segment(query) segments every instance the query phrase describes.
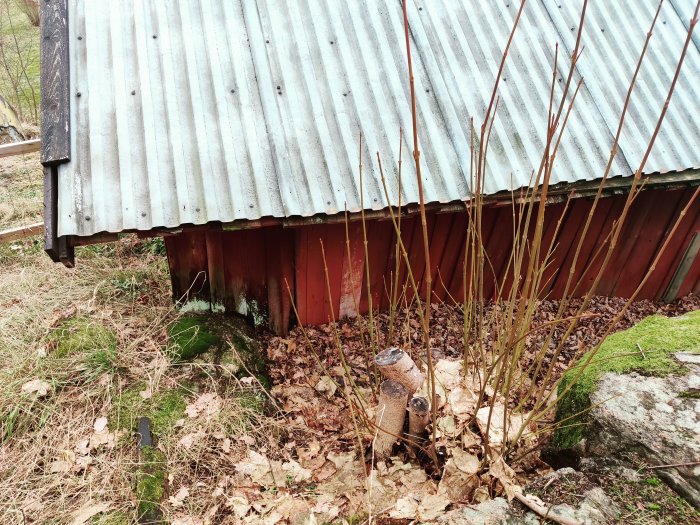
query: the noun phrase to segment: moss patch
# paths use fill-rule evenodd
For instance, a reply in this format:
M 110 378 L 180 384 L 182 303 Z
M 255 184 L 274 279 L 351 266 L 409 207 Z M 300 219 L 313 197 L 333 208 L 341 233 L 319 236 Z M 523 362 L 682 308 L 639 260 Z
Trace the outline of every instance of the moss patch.
M 596 355 L 591 358 L 591 353 L 584 355 L 577 365 L 564 375 L 559 386 L 559 393 L 564 392 L 571 384 L 575 383 L 558 401 L 556 419 L 563 425 L 554 432 L 552 445 L 555 450 L 569 449 L 579 443 L 584 436 L 588 419 L 587 411 L 590 407 L 590 395 L 594 390 L 598 381 L 604 373 L 611 372 L 622 374 L 635 371 L 645 375 L 664 376 L 675 373 L 683 373 L 686 369 L 674 359 L 672 354 L 680 351 L 693 352 L 700 352 L 700 310 L 675 318 L 668 318 L 661 316 L 652 316 L 645 319 L 630 329 L 611 335 L 604 341 Z M 637 343 L 641 347 L 644 355 L 638 350 Z
M 109 329 L 100 323 L 90 319 L 83 317 L 71 319 L 63 323 L 49 335 L 49 344 L 56 347 L 51 355 L 56 358 L 64 358 L 79 354 L 89 354 L 97 351 L 108 352 L 116 352 L 116 335 Z
M 240 377 L 250 375 L 254 375 L 266 389 L 272 386 L 266 371 L 267 365 L 263 351 L 253 331 L 243 318 L 214 315 L 189 316 L 183 317 L 173 324 L 169 330 L 171 342 L 171 357 L 177 361 L 197 360 L 202 363 L 211 363 L 223 366 L 228 372 Z
M 153 432 L 158 436 L 162 436 L 170 432 L 176 421 L 183 417 L 186 406 L 186 398 L 190 393 L 186 387 L 155 392 L 149 399 L 144 399 L 141 394 L 146 388 L 146 383 L 137 383 L 115 397 L 112 412 L 109 418 L 110 423 L 116 429 L 124 429 L 130 432 L 135 431 L 139 417 L 147 417 L 151 420 Z
M 222 341 L 218 335 L 214 334 L 208 326 L 208 319 L 204 316 L 197 316 L 195 317 L 184 317 L 175 322 L 170 328 L 169 332 L 172 343 L 171 354 L 176 361 L 184 361 L 192 359 L 210 350 L 211 348 L 220 346 Z
M 166 491 L 166 476 L 167 462 L 164 454 L 154 447 L 143 447 L 141 451 L 142 457 L 137 474 L 136 491 L 139 518 L 139 522 L 158 524 L 163 522 L 163 516 L 160 507 L 160 503 L 164 498 Z

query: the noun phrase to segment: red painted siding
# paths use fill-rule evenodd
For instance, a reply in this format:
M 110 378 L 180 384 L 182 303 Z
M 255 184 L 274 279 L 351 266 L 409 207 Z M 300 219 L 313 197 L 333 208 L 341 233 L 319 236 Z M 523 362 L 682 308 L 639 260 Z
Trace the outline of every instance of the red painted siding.
M 320 324 L 343 315 L 354 315 L 357 304 L 362 314 L 368 310 L 363 228 L 361 222 L 350 222 L 347 237 L 345 223 L 327 223 L 287 228 L 275 227 L 235 231 L 210 230 L 185 232 L 166 238 L 174 295 L 209 299 L 232 310 L 266 321 L 276 333 L 285 333 L 292 317 L 292 306 L 287 285 L 293 295 L 299 318 L 305 324 Z M 625 199 L 623 195 L 600 200 L 580 249 L 577 265 L 571 268 L 593 200 L 583 198 L 549 206 L 545 213 L 541 261 L 552 244 L 551 256 L 541 284 L 542 294 L 552 298 L 561 298 L 571 274 L 570 293 L 581 295 L 591 287 L 608 249 L 609 235 L 613 222 L 619 218 Z M 597 293 L 629 297 L 639 285 L 694 191 L 694 189 L 642 192 L 632 205 L 623 231 L 598 286 Z M 436 300 L 462 300 L 464 295 L 464 263 L 467 244 L 467 211 L 458 213 L 431 214 L 428 218 L 433 289 Z M 512 206 L 486 208 L 483 217 L 483 232 L 487 257 L 484 279 L 485 298 L 493 298 L 499 289 L 509 290 L 514 281 L 511 253 L 516 226 Z M 394 226 L 389 219 L 367 221 L 368 261 L 373 308 L 386 310 L 396 269 Z M 654 271 L 641 290 L 639 298 L 660 298 L 667 288 L 691 240 L 700 227 L 700 201 L 695 201 L 683 218 Z M 424 293 L 426 271 L 420 217 L 410 216 L 402 219 L 402 238 L 416 284 Z M 692 266 L 681 287 L 680 294 L 700 291 L 700 256 Z M 406 293 L 409 301 L 413 294 L 405 261 L 401 258 L 398 283 L 407 285 Z M 524 272 L 530 254 L 525 252 L 522 268 Z M 535 209 L 528 231 L 534 232 Z M 349 261 L 346 239 L 351 247 Z M 321 244 L 325 252 L 325 266 Z

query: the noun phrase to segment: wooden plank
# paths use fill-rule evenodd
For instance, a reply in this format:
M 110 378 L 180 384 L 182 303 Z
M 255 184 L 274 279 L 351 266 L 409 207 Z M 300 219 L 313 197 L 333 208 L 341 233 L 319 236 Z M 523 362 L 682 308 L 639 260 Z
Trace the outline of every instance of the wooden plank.
M 29 237 L 43 234 L 44 228 L 44 223 L 36 223 L 28 225 L 12 228 L 4 231 L 0 231 L 0 244 L 11 242 Z
M 678 210 L 682 209 L 681 200 L 683 196 L 683 190 L 674 190 L 672 191 L 654 191 L 654 198 L 647 199 L 647 206 L 651 208 L 644 222 L 637 225 L 637 238 L 630 253 L 626 258 L 626 264 L 620 269 L 613 293 L 614 296 L 623 297 L 630 297 L 635 291 L 650 270 L 654 257 L 665 241 L 667 232 L 672 226 L 678 216 Z M 648 281 L 658 282 L 664 278 L 664 270 L 657 266 L 649 276 Z M 638 294 L 637 299 L 650 299 Z
M 669 237 L 681 211 L 688 203 L 694 192 L 694 189 L 686 189 L 673 218 L 669 224 L 667 230 L 664 234 L 662 243 L 654 255 L 655 259 L 664 242 L 668 239 L 668 243 L 666 248 L 659 258 L 657 265 L 657 271 L 663 272 L 663 277 L 648 280 L 640 293 L 640 297 L 660 298 L 664 295 L 679 264 L 685 249 L 691 242 L 696 224 L 700 226 L 700 201 L 696 200 L 682 219 L 673 236 Z
M 36 139 L 33 140 L 0 145 L 0 158 L 21 155 L 35 152 L 41 150 L 41 140 Z
M 41 119 L 42 137 L 41 162 L 48 167 L 70 161 L 70 95 L 68 13 L 67 0 L 43 0 L 40 11 L 41 43 L 40 47 L 41 85 Z
M 700 251 L 700 231 L 696 231 L 683 257 L 681 262 L 676 271 L 663 297 L 664 301 L 669 302 L 673 301 L 678 297 L 682 287 L 690 273 L 691 269 L 698 258 L 698 254 Z M 686 287 L 690 290 L 694 286 L 690 285 Z
M 223 247 L 223 239 L 224 233 L 219 230 L 212 230 L 204 232 L 206 243 L 208 272 L 209 278 L 210 296 L 212 307 L 221 306 L 225 307 L 226 289 L 225 269 Z

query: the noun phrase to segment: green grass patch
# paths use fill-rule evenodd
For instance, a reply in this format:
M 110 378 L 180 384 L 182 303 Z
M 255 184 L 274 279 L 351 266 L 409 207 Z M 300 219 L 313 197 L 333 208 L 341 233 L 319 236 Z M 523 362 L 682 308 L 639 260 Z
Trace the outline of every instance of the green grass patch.
M 160 507 L 160 503 L 164 498 L 166 490 L 166 481 L 167 461 L 164 454 L 155 447 L 145 447 L 141 449 L 142 460 L 137 471 L 136 490 L 139 522 L 156 524 L 163 523 L 163 516 Z
M 81 354 L 90 355 L 96 352 L 115 352 L 117 343 L 115 333 L 98 322 L 88 318 L 80 317 L 65 321 L 49 335 L 49 344 L 55 345 L 52 356 L 59 359 Z
M 147 417 L 151 420 L 153 433 L 159 437 L 169 434 L 176 421 L 183 417 L 186 406 L 186 398 L 191 392 L 184 387 L 167 390 L 161 390 L 154 393 L 146 400 L 141 393 L 146 391 L 147 385 L 142 382 L 138 382 L 126 390 L 115 395 L 112 411 L 109 418 L 110 424 L 114 429 L 124 429 L 132 433 L 136 428 L 138 419 L 142 417 Z
M 562 422 L 562 426 L 555 431 L 552 446 L 558 450 L 571 448 L 581 441 L 585 434 L 588 417 L 586 412 L 590 407 L 590 396 L 602 375 L 608 372 L 621 374 L 632 372 L 661 377 L 671 374 L 684 372 L 685 368 L 674 359 L 673 354 L 680 351 L 695 352 L 700 351 L 700 310 L 675 318 L 669 318 L 661 316 L 652 316 L 645 319 L 630 329 L 611 335 L 604 341 L 596 355 L 591 358 L 591 353 L 584 355 L 581 360 L 564 375 L 559 386 L 559 393 L 563 392 L 575 381 L 573 385 L 557 402 L 557 421 Z M 637 343 L 641 347 L 643 354 L 639 350 Z

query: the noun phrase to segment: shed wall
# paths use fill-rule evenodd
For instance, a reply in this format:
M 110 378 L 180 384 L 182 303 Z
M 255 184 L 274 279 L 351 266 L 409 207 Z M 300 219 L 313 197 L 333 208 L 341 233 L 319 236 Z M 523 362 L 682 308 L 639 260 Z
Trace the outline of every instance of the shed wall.
M 301 322 L 305 324 L 319 324 L 369 309 L 369 287 L 373 308 L 385 310 L 389 307 L 389 296 L 396 266 L 395 231 L 390 219 L 373 219 L 366 222 L 368 256 L 366 262 L 362 222 L 355 222 L 345 223 L 327 223 L 285 228 L 279 226 L 237 231 L 194 230 L 167 237 L 166 242 L 175 299 L 203 299 L 230 312 L 241 313 L 260 323 L 266 320 L 276 333 L 285 333 L 294 317 L 292 296 Z M 545 274 L 543 294 L 551 298 L 561 298 L 571 271 L 574 276 L 572 282 L 582 281 L 574 295 L 583 295 L 592 285 L 607 247 L 607 237 L 625 202 L 625 196 L 612 196 L 601 200 L 583 244 L 577 268 L 571 269 L 575 252 L 592 200 L 581 198 L 548 206 L 545 215 L 544 244 L 554 241 L 552 260 Z M 629 297 L 641 282 L 694 191 L 693 189 L 644 191 L 634 201 L 623 232 L 596 290 L 599 295 Z M 463 266 L 465 257 L 467 213 L 433 213 L 428 218 L 433 286 L 435 300 L 462 301 L 464 294 Z M 513 209 L 509 206 L 487 208 L 484 213 L 483 232 L 489 261 L 484 293 L 486 298 L 494 297 L 498 288 L 511 286 L 513 278 L 509 261 L 514 235 Z M 700 230 L 700 202 L 696 201 L 682 219 L 661 258 L 639 294 L 639 298 L 662 298 L 687 253 L 692 239 Z M 406 248 L 415 284 L 423 290 L 426 273 L 419 217 L 413 216 L 402 220 L 402 242 Z M 677 296 L 700 291 L 700 258 L 696 256 L 683 276 Z M 398 283 L 407 285 L 407 298 L 413 296 L 406 266 L 401 264 Z

